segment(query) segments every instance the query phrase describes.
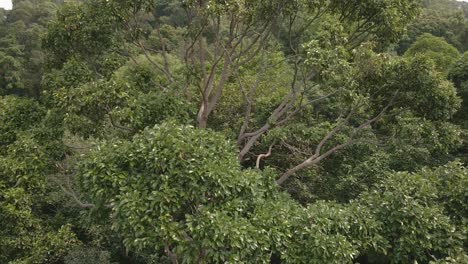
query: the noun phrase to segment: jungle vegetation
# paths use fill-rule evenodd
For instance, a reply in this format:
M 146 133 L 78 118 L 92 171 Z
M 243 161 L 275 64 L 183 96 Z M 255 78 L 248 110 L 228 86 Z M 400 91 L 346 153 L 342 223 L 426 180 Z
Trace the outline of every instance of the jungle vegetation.
M 446 0 L 87 0 L 81 1 L 13 0 L 13 10 L 0 10 L 0 263 L 19 264 L 63 263 L 67 264 L 146 263 L 467 263 L 468 176 L 468 3 Z

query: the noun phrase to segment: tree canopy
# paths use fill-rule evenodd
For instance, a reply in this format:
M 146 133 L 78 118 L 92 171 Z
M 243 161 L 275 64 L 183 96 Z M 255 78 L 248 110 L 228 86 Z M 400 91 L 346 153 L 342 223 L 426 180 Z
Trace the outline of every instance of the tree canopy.
M 360 0 L 225 1 L 213 0 L 98 0 L 76 1 L 25 0 L 13 2 L 13 9 L 0 12 L 0 263 L 174 263 L 466 263 L 466 247 L 468 171 L 467 108 L 468 95 L 465 4 L 450 0 Z

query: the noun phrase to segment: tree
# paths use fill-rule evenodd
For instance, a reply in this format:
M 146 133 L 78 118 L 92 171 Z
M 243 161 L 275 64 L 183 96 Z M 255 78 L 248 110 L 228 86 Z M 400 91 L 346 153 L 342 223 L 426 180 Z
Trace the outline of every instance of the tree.
M 217 110 L 226 86 L 231 83 L 241 85 L 240 69 L 255 60 L 257 64 L 253 66 L 259 74 L 254 79 L 260 80 L 270 67 L 269 60 L 275 38 L 272 32 L 275 27 L 281 28 L 281 33 L 289 36 L 290 45 L 284 45 L 290 55 L 286 59 L 293 65 L 287 91 L 269 113 L 263 113 L 269 118 L 259 127 L 250 127 L 253 98 L 258 82 L 253 82 L 249 92 L 244 99 L 246 103 L 244 121 L 238 129 L 239 160 L 244 161 L 249 158 L 252 148 L 271 128 L 283 125 L 305 107 L 300 104 L 311 105 L 341 92 L 340 86 L 349 91 L 353 90 L 351 74 L 352 48 L 358 47 L 362 42 L 372 40 L 393 41 L 402 31 L 406 22 L 417 12 L 417 2 L 391 1 L 350 2 L 347 6 L 338 0 L 327 3 L 292 2 L 285 5 L 279 2 L 263 3 L 234 3 L 230 5 L 205 1 L 201 3 L 190 2 L 178 7 L 187 10 L 187 24 L 182 26 L 190 41 L 180 44 L 180 48 L 172 52 L 183 60 L 185 71 L 183 93 L 190 99 L 197 92 L 199 97 L 193 100 L 199 104 L 197 119 L 198 126 L 204 128 L 209 125 L 208 120 Z M 55 53 L 63 57 L 59 51 L 53 51 L 60 46 L 51 43 L 77 43 L 76 38 L 87 39 L 87 34 L 91 34 L 95 22 L 87 13 L 102 10 L 98 16 L 105 21 L 105 32 L 100 32 L 105 39 L 81 46 L 63 49 L 65 53 L 74 52 L 81 57 L 85 54 L 79 49 L 93 47 L 91 55 L 114 47 L 114 41 L 123 35 L 129 44 L 146 58 L 157 71 L 169 81 L 169 88 L 177 79 L 169 62 L 170 52 L 163 44 L 158 51 L 145 47 L 147 33 L 141 25 L 144 14 L 154 12 L 152 5 L 146 1 L 119 3 L 118 7 L 114 3 L 95 1 L 86 5 L 66 7 L 74 10 L 69 15 L 81 21 L 83 28 L 72 32 L 68 38 L 72 41 L 62 41 L 61 34 L 77 23 L 70 24 L 65 19 L 66 15 L 52 27 L 46 39 L 46 45 Z M 315 24 L 328 33 L 318 33 L 314 40 L 307 40 L 308 45 L 301 46 L 312 32 L 308 31 L 308 26 Z M 156 29 L 164 22 L 163 18 L 155 17 Z M 134 60 L 131 49 L 122 53 Z M 159 53 L 162 59 L 158 61 L 151 56 L 155 53 Z M 321 87 L 314 91 L 308 91 L 308 87 L 315 85 Z M 362 129 L 375 121 L 372 116 L 367 124 L 363 123 Z M 169 41 L 159 34 L 160 44 Z M 334 22 L 341 23 L 339 28 L 331 29 Z M 311 14 L 299 19 L 298 15 L 307 12 Z M 332 72 L 343 77 L 333 80 Z M 328 154 L 316 160 L 317 162 L 330 155 Z M 344 147 L 331 150 L 331 154 Z M 326 63 L 333 66 L 323 67 Z M 229 18 L 225 23 L 223 17 Z M 387 100 L 392 96 L 387 94 Z
M 426 262 L 460 254 L 463 246 L 463 218 L 467 209 L 465 205 L 467 182 L 467 169 L 456 162 L 434 170 L 424 169 L 416 173 L 392 173 L 348 205 L 340 205 L 328 202 L 320 202 L 303 207 L 286 195 L 280 194 L 270 173 L 242 169 L 237 162 L 234 147 L 220 134 L 191 127 L 166 123 L 144 131 L 130 140 L 104 143 L 85 159 L 80 166 L 81 189 L 102 215 L 109 214 L 113 228 L 123 236 L 126 246 L 147 257 L 147 261 L 187 262 L 192 263 L 235 261 L 251 261 L 268 263 L 272 254 L 287 263 L 307 262 L 312 263 L 352 263 L 358 256 L 389 258 L 393 263 Z
M 35 236 L 41 238 L 70 222 L 80 241 L 60 248 L 53 260 L 73 262 L 99 259 L 125 262 L 150 263 L 272 262 L 291 263 L 351 263 L 374 258 L 396 262 L 424 262 L 463 258 L 463 208 L 465 167 L 451 164 L 448 173 L 421 167 L 442 165 L 454 159 L 454 152 L 462 143 L 461 129 L 451 121 L 461 103 L 455 88 L 433 61 L 440 52 L 399 57 L 389 51 L 418 13 L 420 1 L 385 0 L 347 1 L 125 1 L 90 0 L 64 3 L 41 41 L 47 53 L 45 64 L 39 59 L 37 65 L 46 71 L 41 82 L 41 102 L 23 101 L 4 115 L 5 130 L 0 131 L 9 142 L 2 147 L 2 176 L 9 190 L 19 182 L 32 203 L 28 205 L 34 217 L 51 221 L 38 221 L 46 231 Z M 15 23 L 15 29 L 32 23 L 30 4 L 23 4 L 24 10 L 14 14 L 26 23 Z M 37 36 L 37 30 L 13 38 L 29 53 L 38 43 L 24 41 L 23 36 Z M 37 120 L 39 125 L 24 125 L 17 116 L 30 108 L 24 120 Z M 8 260 L 32 256 L 35 248 L 24 253 L 8 256 Z M 42 205 L 59 207 L 57 214 L 36 209 Z M 439 41 L 442 53 L 454 54 L 448 43 Z M 54 196 L 47 194 L 52 189 L 60 192 Z M 40 246 L 56 252 L 53 246 Z M 445 192 L 441 186 L 452 186 Z
M 308 142 L 307 145 L 316 144 L 311 154 L 304 162 L 286 171 L 277 182 L 282 183 L 295 173 L 305 168 L 313 166 L 319 163 L 324 159 L 347 147 L 360 143 L 366 143 L 379 142 L 379 137 L 389 139 L 385 130 L 390 128 L 396 117 L 400 116 L 406 110 L 424 119 L 435 120 L 447 120 L 452 117 L 458 108 L 460 103 L 455 90 L 448 82 L 433 72 L 430 62 L 422 58 L 418 58 L 407 61 L 398 59 L 393 63 L 389 63 L 378 56 L 362 62 L 372 65 L 374 72 L 369 72 L 367 68 L 357 68 L 363 70 L 362 83 L 357 84 L 359 88 L 354 90 L 357 100 L 351 102 L 351 106 L 343 105 L 351 110 L 341 114 L 342 116 L 332 128 L 316 139 L 316 142 Z M 364 103 L 360 100 L 377 103 Z M 384 124 L 379 126 L 379 120 Z M 383 92 L 382 87 L 388 88 Z M 372 133 L 373 127 L 377 130 Z M 419 76 L 416 80 L 413 76 Z M 331 141 L 331 145 L 325 145 Z M 402 137 L 397 137 L 400 141 Z M 428 106 L 432 106 L 429 110 Z M 331 140 L 339 140 L 334 142 Z
M 44 59 L 44 54 L 40 46 L 40 36 L 44 33 L 47 22 L 52 19 L 54 13 L 57 7 L 53 2 L 47 1 L 15 1 L 13 9 L 6 12 L 4 21 L 0 21 L 0 41 L 1 45 L 0 52 L 0 67 L 2 70 L 0 76 L 0 94 L 5 95 L 9 94 L 24 95 L 38 98 L 40 94 L 41 89 L 40 85 L 42 76 Z
M 72 231 L 71 224 L 60 221 L 64 211 L 61 202 L 63 196 L 48 179 L 48 175 L 54 173 L 55 161 L 63 156 L 64 150 L 60 141 L 61 133 L 59 119 L 52 112 L 48 112 L 36 102 L 29 99 L 10 96 L 0 97 L 0 225 L 0 245 L 2 249 L 0 256 L 0 261 L 6 263 L 53 263 L 63 258 L 70 249 L 80 244 L 76 234 Z
M 24 89 L 24 85 L 22 73 L 23 67 L 23 62 L 20 57 L 23 55 L 21 50 L 21 46 L 16 43 L 15 39 L 10 37 L 11 38 L 5 38 L 0 40 L 2 44 L 5 48 L 0 49 L 0 67 L 2 70 L 0 76 L 0 82 L 1 94 L 4 95 L 12 93 L 20 93 Z
M 426 33 L 417 38 L 416 42 L 413 43 L 410 47 L 405 53 L 405 56 L 413 56 L 417 54 L 423 54 L 427 56 L 433 60 L 435 64 L 437 69 L 444 74 L 448 74 L 451 68 L 459 57 L 460 55 L 456 49 L 445 41 L 443 38 L 436 37 L 430 34 Z
M 399 54 L 403 54 L 416 39 L 423 34 L 428 33 L 438 37 L 444 38 L 447 42 L 457 48 L 461 53 L 468 49 L 467 43 L 468 33 L 468 13 L 466 8 L 468 6 L 464 1 L 446 0 L 438 0 L 436 1 L 423 1 L 423 8 L 419 17 L 410 24 L 406 33 L 400 41 L 398 46 L 396 49 Z
M 272 253 L 277 254 L 288 263 L 313 259 L 311 263 L 322 263 L 326 261 L 337 263 L 351 262 L 361 252 L 379 243 L 378 224 L 363 217 L 367 209 L 358 207 L 346 208 L 337 205 L 317 204 L 304 210 L 287 197 L 278 195 L 273 179 L 256 171 L 242 170 L 237 161 L 234 148 L 222 135 L 207 130 L 203 130 L 166 123 L 151 129 L 147 129 L 140 135 L 135 136 L 131 141 L 109 142 L 92 153 L 80 166 L 81 189 L 88 194 L 89 199 L 101 210 L 110 214 L 111 222 L 115 230 L 123 235 L 126 246 L 146 255 L 148 259 L 158 260 L 163 254 L 173 263 L 183 262 L 192 263 L 235 261 L 251 261 L 267 263 Z M 318 223 L 310 227 L 306 224 L 313 219 Z M 367 232 L 361 232 L 360 225 L 366 226 Z
M 89 195 L 91 200 L 98 205 L 111 208 L 111 217 L 115 230 L 124 235 L 124 243 L 128 248 L 147 253 L 148 258 L 156 252 L 164 252 L 173 263 L 178 259 L 188 262 L 205 260 L 220 261 L 232 261 L 243 259 L 256 259 L 263 262 L 268 255 L 262 252 L 268 241 L 268 237 L 250 224 L 247 218 L 250 205 L 255 199 L 259 199 L 271 192 L 273 182 L 268 182 L 253 171 L 241 171 L 234 154 L 233 147 L 218 134 L 204 130 L 198 130 L 188 127 L 178 127 L 171 124 L 164 124 L 153 129 L 147 129 L 140 135 L 135 136 L 132 141 L 115 142 L 102 147 L 81 165 L 81 186 Z
M 457 89 L 459 95 L 463 100 L 463 102 L 460 111 L 456 114 L 455 119 L 458 124 L 465 129 L 468 127 L 467 119 L 468 109 L 468 54 L 466 51 L 457 61 L 450 71 L 448 77 L 455 85 Z M 460 158 L 465 158 L 468 148 L 468 146 L 465 144 L 463 148 L 460 149 Z
M 466 168 L 459 163 L 454 162 L 434 170 L 425 169 L 414 174 L 404 173 L 394 173 L 378 184 L 374 190 L 364 193 L 359 199 L 359 204 L 364 204 L 371 208 L 377 220 L 382 222 L 383 228 L 381 233 L 390 244 L 389 256 L 392 263 L 425 262 L 440 259 L 463 252 L 462 248 L 466 238 L 463 234 L 463 224 L 458 227 L 460 213 L 465 212 L 467 207 L 459 202 L 466 198 L 466 194 L 461 194 L 459 188 L 467 190 Z M 447 192 L 447 186 L 454 186 L 452 195 Z
M 465 52 L 456 62 L 451 69 L 449 74 L 449 78 L 455 85 L 459 92 L 462 92 L 466 90 L 468 78 L 468 52 Z

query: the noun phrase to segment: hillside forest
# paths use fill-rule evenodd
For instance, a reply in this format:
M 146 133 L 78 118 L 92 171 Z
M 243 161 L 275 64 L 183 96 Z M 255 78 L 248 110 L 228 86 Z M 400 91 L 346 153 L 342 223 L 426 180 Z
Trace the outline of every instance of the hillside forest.
M 447 0 L 26 0 L 13 0 L 13 10 L 0 9 L 0 264 L 99 264 L 266 263 L 457 264 L 468 263 L 468 53 L 468 2 Z

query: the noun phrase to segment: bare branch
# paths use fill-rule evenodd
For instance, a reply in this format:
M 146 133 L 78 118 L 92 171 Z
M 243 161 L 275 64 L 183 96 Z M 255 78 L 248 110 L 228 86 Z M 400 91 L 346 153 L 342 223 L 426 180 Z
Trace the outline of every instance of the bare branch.
M 64 193 L 73 199 L 73 200 L 79 207 L 84 208 L 94 208 L 95 206 L 94 204 L 83 202 L 79 199 L 77 194 L 70 190 L 69 190 L 62 185 L 58 179 L 56 179 L 52 174 L 50 178 L 50 179 L 60 187 Z
M 300 104 L 297 108 L 286 117 L 282 120 L 278 121 L 277 125 L 279 126 L 285 123 L 293 117 L 298 113 L 307 107 L 321 101 L 331 97 L 337 94 L 343 90 L 344 90 L 345 86 L 343 86 L 343 87 L 325 95 L 312 100 L 304 104 Z
M 297 172 L 301 170 L 317 164 L 324 159 L 337 152 L 347 147 L 356 143 L 363 142 L 371 144 L 376 142 L 370 140 L 364 139 L 353 139 L 357 134 L 365 128 L 371 125 L 381 119 L 392 105 L 398 94 L 400 90 L 397 90 L 387 105 L 374 117 L 368 120 L 357 127 L 353 131 L 346 142 L 338 145 L 334 147 L 322 154 L 321 151 L 325 143 L 331 138 L 339 131 L 342 129 L 345 124 L 349 121 L 351 117 L 354 113 L 357 107 L 353 108 L 345 119 L 343 120 L 337 125 L 328 133 L 324 137 L 321 141 L 317 146 L 314 155 L 311 156 L 306 160 L 300 164 L 286 171 L 277 181 L 279 185 L 283 184 L 286 180 Z
M 244 117 L 244 121 L 241 127 L 240 131 L 238 135 L 238 141 L 245 132 L 248 126 L 250 120 L 250 116 L 252 111 L 253 99 L 253 97 L 260 83 L 261 78 L 265 71 L 268 65 L 270 57 L 268 57 L 268 58 L 263 65 L 260 70 L 255 81 L 252 86 L 251 85 L 248 95 L 247 92 L 246 92 L 241 79 L 238 73 L 238 71 L 235 72 L 236 76 L 237 79 L 246 103 L 246 107 Z M 263 60 L 263 58 L 265 54 L 265 49 L 262 53 L 261 57 Z
M 289 144 L 283 140 L 281 141 L 281 145 L 285 147 L 291 151 L 297 153 L 307 156 L 312 156 L 311 152 L 305 152 L 298 148 Z
M 264 154 L 260 154 L 257 158 L 256 164 L 256 168 L 259 169 L 260 167 L 260 165 L 261 159 L 266 158 L 270 156 L 271 156 L 272 152 L 273 145 L 272 144 L 269 148 L 268 152 Z
M 238 156 L 238 160 L 242 161 L 246 155 L 254 145 L 259 138 L 274 125 L 278 125 L 278 120 L 290 110 L 295 104 L 300 93 L 298 91 L 302 89 L 306 82 L 315 76 L 315 72 L 313 71 L 301 82 L 293 87 L 287 96 L 283 100 L 279 106 L 273 111 L 267 123 L 257 130 L 249 133 L 245 133 L 238 138 L 238 144 L 240 145 L 244 140 L 248 139 L 247 142 L 242 148 Z M 297 70 L 293 82 L 294 83 L 296 82 L 297 74 Z
M 172 75 L 162 66 L 152 59 L 148 52 L 146 47 L 138 40 L 135 44 L 142 50 L 145 57 L 152 65 L 160 71 L 164 73 L 168 79 L 172 82 L 174 81 Z

